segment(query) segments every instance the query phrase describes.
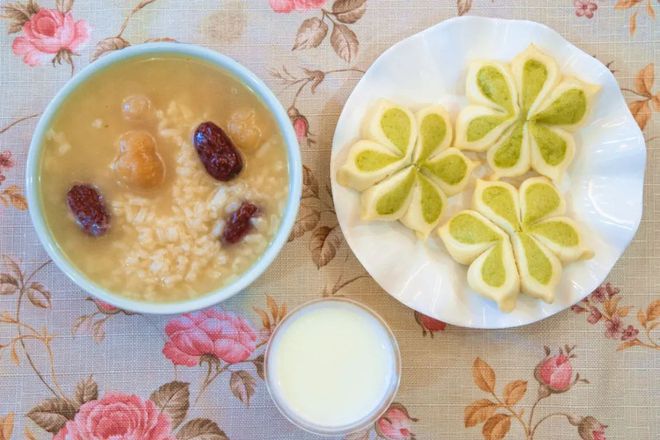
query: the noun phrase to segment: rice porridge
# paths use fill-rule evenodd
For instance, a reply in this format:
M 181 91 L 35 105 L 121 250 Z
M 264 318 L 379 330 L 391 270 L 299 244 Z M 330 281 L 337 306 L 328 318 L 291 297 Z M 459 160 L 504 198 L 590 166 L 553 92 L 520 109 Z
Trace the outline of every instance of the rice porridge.
M 79 87 L 59 109 L 46 136 L 40 167 L 41 203 L 50 232 L 67 258 L 92 281 L 117 294 L 148 301 L 176 301 L 203 295 L 226 284 L 249 268 L 263 253 L 278 229 L 288 194 L 288 166 L 284 141 L 268 109 L 246 86 L 216 67 L 174 55 L 133 58 L 98 72 Z

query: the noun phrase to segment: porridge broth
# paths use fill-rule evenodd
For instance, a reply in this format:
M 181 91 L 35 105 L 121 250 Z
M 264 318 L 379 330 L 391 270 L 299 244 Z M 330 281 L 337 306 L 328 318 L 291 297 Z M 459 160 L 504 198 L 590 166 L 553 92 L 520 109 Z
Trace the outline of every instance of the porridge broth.
M 165 56 L 130 59 L 99 72 L 82 84 L 62 105 L 54 119 L 44 141 L 40 178 L 41 200 L 47 224 L 56 241 L 69 260 L 91 280 L 115 293 L 147 301 L 176 301 L 202 295 L 226 284 L 249 268 L 265 250 L 278 228 L 287 198 L 288 182 L 287 157 L 283 139 L 268 109 L 247 87 L 217 67 L 183 57 Z M 226 182 L 216 180 L 207 173 L 193 144 L 193 132 L 204 121 L 212 121 L 226 132 L 240 152 L 244 167 L 237 177 Z M 160 174 L 154 186 L 135 186 L 120 178 L 116 168 L 120 137 L 128 132 L 147 132 L 154 138 L 160 159 Z M 110 219 L 110 229 L 103 235 L 96 237 L 84 233 L 67 207 L 67 192 L 76 183 L 90 184 L 102 194 Z M 259 207 L 258 216 L 251 219 L 249 233 L 236 243 L 230 245 L 222 241 L 225 220 L 246 200 Z M 125 106 L 127 97 L 132 104 Z

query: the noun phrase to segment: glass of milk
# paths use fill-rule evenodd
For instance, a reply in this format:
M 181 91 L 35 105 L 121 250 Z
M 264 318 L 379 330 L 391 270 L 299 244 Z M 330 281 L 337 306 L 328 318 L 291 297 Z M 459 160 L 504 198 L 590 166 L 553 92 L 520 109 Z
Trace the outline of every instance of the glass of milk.
M 288 314 L 275 330 L 270 340 L 265 357 L 265 370 L 267 387 L 276 405 L 282 414 L 299 427 L 316 434 L 327 435 L 345 434 L 359 430 L 372 424 L 387 410 L 397 391 L 400 379 L 400 355 L 396 339 L 383 319 L 370 309 L 352 300 L 341 298 L 319 299 L 305 304 Z

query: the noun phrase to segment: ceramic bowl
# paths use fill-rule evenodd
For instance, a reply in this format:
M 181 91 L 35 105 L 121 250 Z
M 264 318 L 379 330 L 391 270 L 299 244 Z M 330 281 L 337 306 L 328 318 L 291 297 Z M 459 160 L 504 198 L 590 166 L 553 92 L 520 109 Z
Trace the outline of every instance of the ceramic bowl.
M 84 291 L 103 301 L 125 310 L 144 313 L 161 314 L 181 313 L 208 307 L 226 299 L 245 289 L 269 267 L 285 244 L 295 221 L 300 202 L 302 175 L 302 167 L 299 146 L 287 113 L 274 94 L 256 75 L 234 60 L 212 50 L 192 45 L 173 43 L 151 43 L 131 47 L 112 53 L 89 65 L 69 81 L 56 95 L 43 112 L 34 132 L 27 159 L 26 184 L 30 216 L 39 239 L 52 260 L 64 273 Z M 271 112 L 282 134 L 287 152 L 289 176 L 288 198 L 279 228 L 271 242 L 260 258 L 255 263 L 228 285 L 193 299 L 176 302 L 149 302 L 132 299 L 114 293 L 95 283 L 73 265 L 61 250 L 46 224 L 41 202 L 39 166 L 46 133 L 60 107 L 81 84 L 98 72 L 114 64 L 136 57 L 167 55 L 172 54 L 209 63 L 232 75 L 254 92 Z

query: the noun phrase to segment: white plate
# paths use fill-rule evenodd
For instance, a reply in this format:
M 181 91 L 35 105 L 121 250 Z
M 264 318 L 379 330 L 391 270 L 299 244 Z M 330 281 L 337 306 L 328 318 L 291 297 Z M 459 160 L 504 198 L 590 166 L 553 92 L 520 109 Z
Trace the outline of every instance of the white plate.
M 332 187 L 337 215 L 346 240 L 359 260 L 374 279 L 392 296 L 415 310 L 454 325 L 477 328 L 504 328 L 528 324 L 550 316 L 581 300 L 604 280 L 635 234 L 641 218 L 646 150 L 643 135 L 629 112 L 615 79 L 609 70 L 597 60 L 571 44 L 550 28 L 534 22 L 473 17 L 460 17 L 445 21 L 398 43 L 383 53 L 367 71 L 347 101 L 338 122 L 333 142 L 331 166 Z M 466 65 L 471 59 L 494 59 L 509 61 L 532 42 L 557 59 L 563 72 L 602 86 L 588 121 L 576 134 L 577 153 L 560 187 L 567 201 L 568 215 L 580 222 L 587 234 L 585 241 L 596 253 L 593 259 L 570 264 L 564 270 L 554 303 L 549 304 L 521 295 L 516 309 L 508 314 L 500 312 L 494 303 L 481 297 L 467 286 L 466 267 L 458 264 L 450 258 L 434 232 L 426 243 L 417 240 L 412 232 L 397 222 L 364 222 L 359 217 L 359 196 L 357 192 L 337 184 L 335 176 L 349 146 L 358 139 L 361 122 L 369 105 L 383 97 L 413 107 L 434 103 L 443 103 L 454 116 L 465 102 L 464 91 Z M 473 187 L 472 182 L 465 192 L 452 198 L 443 221 L 458 210 L 468 207 Z

